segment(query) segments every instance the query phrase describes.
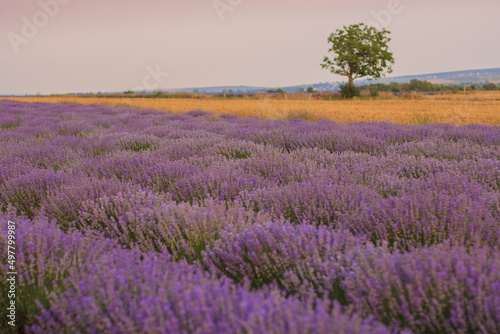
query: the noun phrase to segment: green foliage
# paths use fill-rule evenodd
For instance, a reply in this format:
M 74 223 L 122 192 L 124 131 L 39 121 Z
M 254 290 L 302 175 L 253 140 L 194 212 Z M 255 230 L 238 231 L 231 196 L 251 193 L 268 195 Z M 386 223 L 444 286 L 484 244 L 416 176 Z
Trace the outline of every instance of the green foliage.
M 314 88 L 311 86 L 307 88 L 307 92 L 310 93 L 314 93 Z
M 320 117 L 314 112 L 306 110 L 295 110 L 287 113 L 282 119 L 288 120 L 295 119 L 301 119 L 309 121 L 316 121 L 321 120 L 321 117 Z
M 151 138 L 142 138 L 138 138 L 124 139 L 120 139 L 120 143 L 122 151 L 131 151 L 138 152 L 150 150 L 154 150 L 159 148 L 159 145 L 157 141 Z
M 0 123 L 0 129 L 9 129 L 14 128 L 19 126 L 19 123 L 11 122 L 7 122 L 3 123 Z
M 167 95 L 161 91 L 157 91 L 153 96 L 153 97 L 158 98 L 163 98 L 167 97 Z
M 228 151 L 222 151 L 219 153 L 229 159 L 246 159 L 251 157 L 252 155 L 252 153 L 247 151 L 235 149 L 236 150 Z
M 389 90 L 393 93 L 397 93 L 401 92 L 401 90 L 400 86 L 394 86 Z
M 379 96 L 379 90 L 375 87 L 369 87 L 370 95 L 370 96 L 374 98 Z
M 415 120 L 415 124 L 427 124 L 434 123 L 434 121 L 431 115 L 427 113 L 420 114 L 416 113 L 414 115 Z
M 134 92 L 130 90 L 128 90 L 123 93 L 129 95 L 130 94 L 134 94 Z
M 431 92 L 440 91 L 441 87 L 437 84 L 433 84 L 428 81 L 423 81 L 416 79 L 412 79 L 409 84 L 404 84 L 403 87 L 407 88 L 403 90 L 408 91 L 427 92 Z
M 375 28 L 360 23 L 349 26 L 342 29 L 338 29 L 328 37 L 328 43 L 333 44 L 328 51 L 333 54 L 335 58 L 331 59 L 325 56 L 321 68 L 330 70 L 334 74 L 347 76 L 349 80 L 349 85 L 352 89 L 354 80 L 358 78 L 369 77 L 377 79 L 383 76 L 385 71 L 392 73 L 392 65 L 395 61 L 392 53 L 388 51 L 388 44 L 391 39 L 387 35 L 391 33 L 384 29 L 380 31 Z
M 277 89 L 271 89 L 266 91 L 266 92 L 271 93 L 277 93 L 284 94 L 286 93 L 282 90 L 284 89 L 279 88 Z
M 360 92 L 361 92 L 360 88 L 355 86 L 351 86 L 348 84 L 341 84 L 339 87 L 339 89 L 343 98 L 351 98 L 360 96 Z
M 56 286 L 61 287 L 63 286 L 63 278 L 66 274 L 59 278 L 53 277 L 56 275 L 47 275 L 44 280 L 45 284 L 41 285 L 37 283 L 18 286 L 18 289 L 16 299 L 16 327 L 8 325 L 7 321 L 3 321 L 0 325 L 0 333 L 26 333 L 25 327 L 20 324 L 34 324 L 38 315 L 39 317 L 41 311 L 39 305 L 45 308 L 49 307 L 49 300 L 48 295 Z M 7 292 L 7 284 L 3 283 L 0 283 L 0 290 Z
M 500 86 L 494 83 L 485 83 L 483 86 L 484 89 L 489 91 L 500 90 Z
M 464 87 L 456 85 L 444 85 L 434 84 L 428 81 L 424 81 L 416 79 L 412 79 L 409 83 L 402 83 L 392 82 L 388 84 L 384 83 L 375 83 L 367 85 L 362 85 L 358 87 L 362 90 L 369 90 L 371 94 L 373 91 L 382 92 L 391 92 L 395 93 L 404 92 L 414 91 L 421 92 L 428 92 L 451 91 L 457 93 L 463 91 Z M 468 87 L 467 87 L 468 90 L 473 89 Z
M 122 150 L 128 150 L 136 152 L 138 152 L 152 149 L 155 146 L 151 143 L 147 142 L 134 141 L 134 142 L 127 143 L 123 143 L 122 146 L 123 146 Z

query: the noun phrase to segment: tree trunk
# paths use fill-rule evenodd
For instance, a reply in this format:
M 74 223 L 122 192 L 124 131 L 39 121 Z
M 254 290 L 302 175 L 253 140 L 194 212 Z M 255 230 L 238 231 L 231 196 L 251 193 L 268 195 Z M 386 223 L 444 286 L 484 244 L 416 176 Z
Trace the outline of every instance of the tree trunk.
M 352 76 L 349 76 L 349 87 L 352 89 L 354 87 L 353 80 Z

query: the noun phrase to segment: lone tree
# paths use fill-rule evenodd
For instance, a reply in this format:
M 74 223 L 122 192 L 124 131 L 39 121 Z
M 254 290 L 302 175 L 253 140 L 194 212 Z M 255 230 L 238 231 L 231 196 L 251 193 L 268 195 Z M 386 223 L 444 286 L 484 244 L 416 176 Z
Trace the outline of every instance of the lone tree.
M 348 86 L 344 86 L 344 90 L 347 91 L 346 97 L 354 97 L 356 90 L 353 83 L 356 78 L 369 77 L 376 79 L 385 76 L 384 71 L 391 73 L 394 62 L 393 54 L 388 51 L 388 43 L 391 39 L 387 36 L 391 33 L 383 28 L 381 31 L 373 27 L 360 23 L 338 29 L 328 37 L 328 42 L 332 44 L 328 52 L 332 53 L 336 56 L 332 59 L 325 56 L 321 67 L 325 69 L 329 69 L 332 73 L 348 77 L 349 81 Z

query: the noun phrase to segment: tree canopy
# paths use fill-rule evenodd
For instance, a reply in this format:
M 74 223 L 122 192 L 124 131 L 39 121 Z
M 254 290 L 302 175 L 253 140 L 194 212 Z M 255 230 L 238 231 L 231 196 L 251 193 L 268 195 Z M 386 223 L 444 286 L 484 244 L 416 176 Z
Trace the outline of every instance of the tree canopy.
M 333 55 L 332 59 L 325 55 L 321 68 L 329 69 L 332 73 L 348 77 L 349 81 L 349 87 L 353 88 L 353 83 L 356 78 L 369 77 L 376 79 L 385 75 L 384 72 L 391 73 L 393 65 L 395 61 L 393 55 L 388 49 L 388 44 L 391 39 L 387 36 L 391 33 L 385 29 L 379 30 L 361 23 L 348 26 L 344 26 L 343 29 L 338 29 L 327 38 L 332 47 L 327 51 Z

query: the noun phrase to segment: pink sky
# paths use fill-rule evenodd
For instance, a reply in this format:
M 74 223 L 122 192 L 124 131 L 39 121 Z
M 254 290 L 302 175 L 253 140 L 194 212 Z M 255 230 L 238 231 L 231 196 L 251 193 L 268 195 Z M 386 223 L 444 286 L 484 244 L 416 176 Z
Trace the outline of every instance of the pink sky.
M 124 91 L 143 85 L 150 70 L 157 68 L 170 74 L 148 81 L 148 85 L 163 89 L 171 88 L 228 85 L 249 85 L 273 87 L 341 80 L 319 66 L 328 48 L 326 40 L 329 34 L 344 25 L 377 21 L 373 13 L 394 13 L 384 16 L 381 22 L 392 34 L 391 48 L 396 59 L 393 76 L 470 69 L 500 67 L 500 0 L 398 0 L 359 0 L 355 1 L 241 0 L 142 0 L 42 0 L 38 1 L 0 0 L 0 94 L 18 94 L 114 91 Z M 28 30 L 26 22 L 36 28 L 36 32 Z M 44 11 L 42 4 L 53 3 Z M 218 13 L 214 4 L 222 8 Z

